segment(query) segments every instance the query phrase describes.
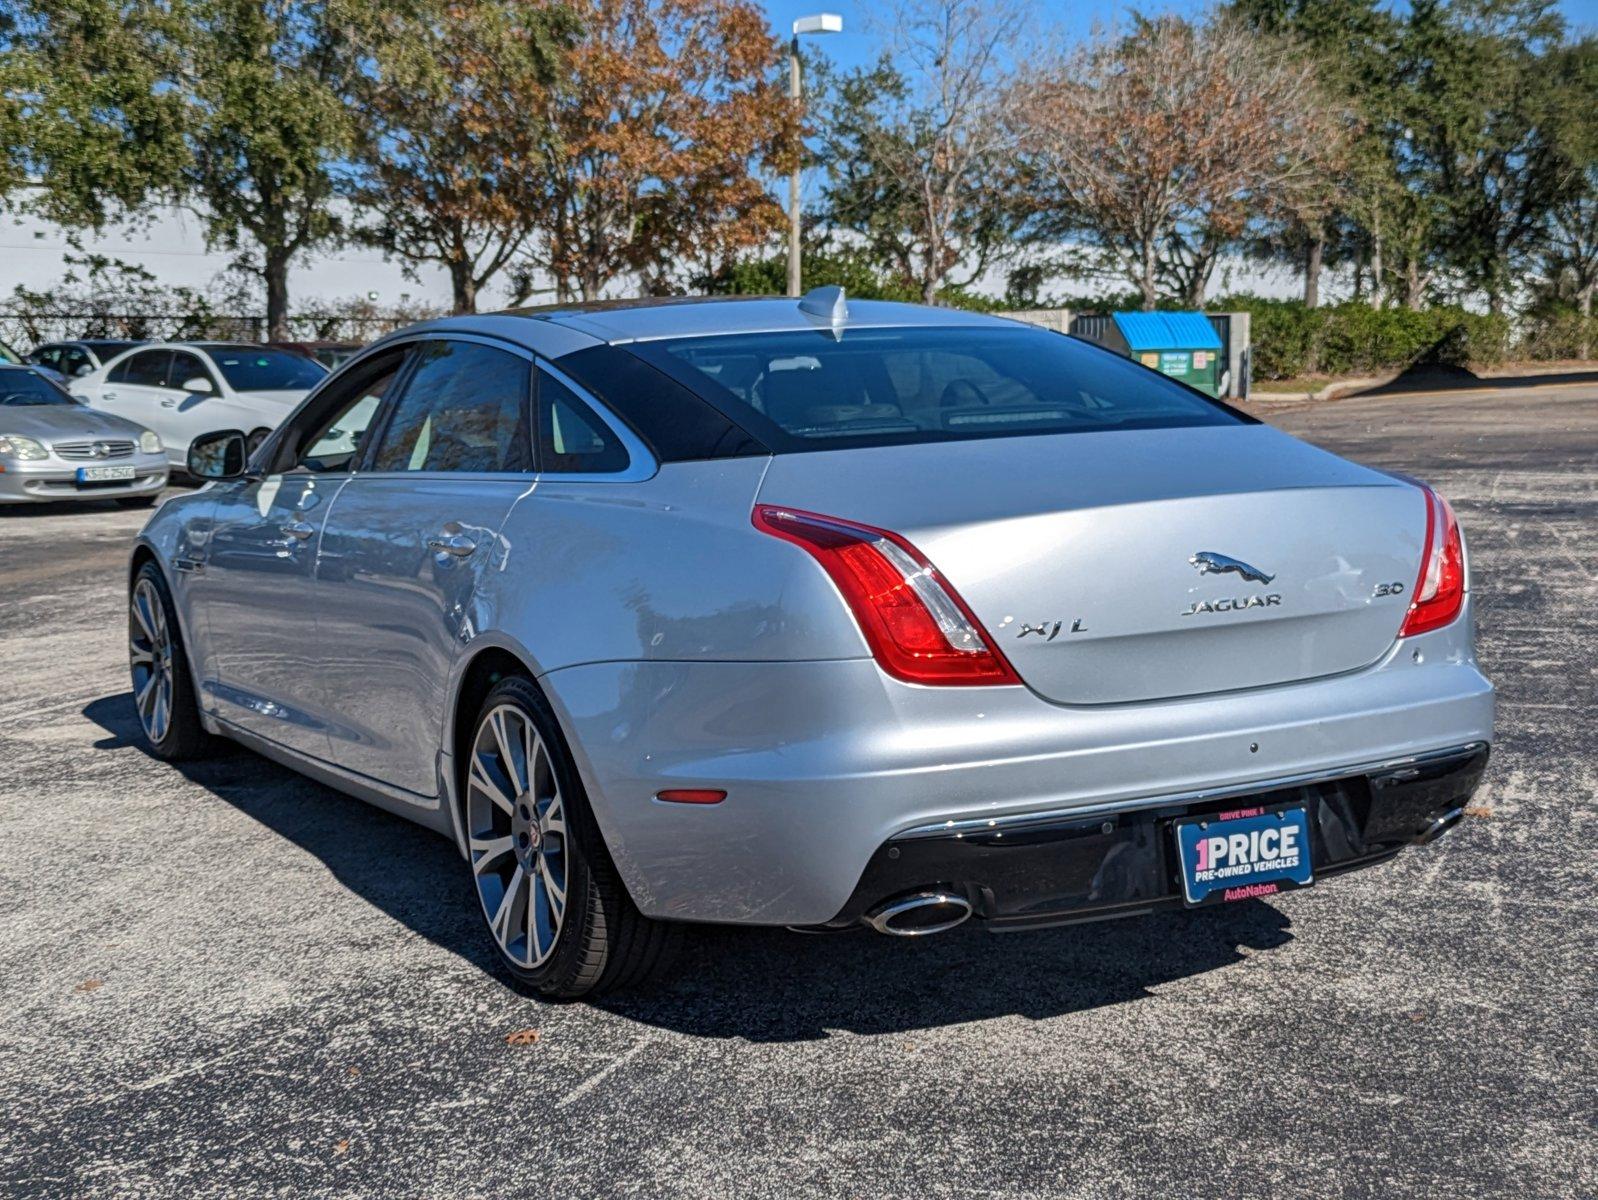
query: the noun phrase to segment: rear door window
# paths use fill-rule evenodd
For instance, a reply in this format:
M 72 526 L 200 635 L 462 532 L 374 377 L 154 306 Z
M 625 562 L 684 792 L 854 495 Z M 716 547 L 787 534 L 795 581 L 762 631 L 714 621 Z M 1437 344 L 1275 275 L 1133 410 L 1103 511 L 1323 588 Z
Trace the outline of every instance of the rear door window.
M 477 343 L 441 340 L 424 342 L 417 352 L 417 361 L 383 428 L 370 469 L 381 472 L 455 472 L 472 473 L 531 472 L 533 463 L 528 398 L 530 363 L 519 356 Z
M 112 369 L 108 377 L 109 381 L 149 387 L 165 387 L 172 354 L 170 350 L 152 350 L 135 353 Z

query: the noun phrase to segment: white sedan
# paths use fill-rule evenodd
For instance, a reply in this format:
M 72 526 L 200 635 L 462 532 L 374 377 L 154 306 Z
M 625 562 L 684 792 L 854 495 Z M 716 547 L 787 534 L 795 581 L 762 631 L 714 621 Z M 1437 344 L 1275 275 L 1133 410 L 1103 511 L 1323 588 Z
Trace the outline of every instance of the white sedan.
M 328 373 L 320 364 L 303 356 L 264 346 L 213 342 L 145 344 L 124 352 L 89 374 L 73 380 L 69 389 L 92 407 L 124 417 L 161 435 L 171 466 L 181 469 L 186 465 L 189 444 L 198 436 L 222 430 L 241 430 L 250 440 L 251 448 L 265 438 Z

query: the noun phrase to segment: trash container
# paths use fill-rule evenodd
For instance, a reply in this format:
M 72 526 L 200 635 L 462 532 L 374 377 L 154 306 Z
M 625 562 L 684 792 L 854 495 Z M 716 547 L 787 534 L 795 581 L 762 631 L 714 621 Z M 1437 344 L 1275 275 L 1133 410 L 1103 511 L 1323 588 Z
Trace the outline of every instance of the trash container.
M 1220 338 L 1206 316 L 1197 312 L 1116 312 L 1103 343 L 1146 366 L 1187 384 L 1213 397 L 1219 397 L 1221 376 L 1225 368 Z

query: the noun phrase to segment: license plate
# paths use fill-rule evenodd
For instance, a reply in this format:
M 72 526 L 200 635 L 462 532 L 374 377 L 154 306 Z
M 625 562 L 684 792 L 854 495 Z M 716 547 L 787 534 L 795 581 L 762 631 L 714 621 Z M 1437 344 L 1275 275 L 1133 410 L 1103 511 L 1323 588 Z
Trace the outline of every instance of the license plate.
M 1174 826 L 1185 898 L 1189 906 L 1258 898 L 1294 888 L 1308 887 L 1313 881 L 1308 813 L 1303 804 L 1268 808 L 1248 807 L 1175 822 Z
M 136 472 L 134 465 L 118 466 L 81 467 L 76 470 L 77 482 L 94 482 L 120 480 L 129 480 L 135 478 Z

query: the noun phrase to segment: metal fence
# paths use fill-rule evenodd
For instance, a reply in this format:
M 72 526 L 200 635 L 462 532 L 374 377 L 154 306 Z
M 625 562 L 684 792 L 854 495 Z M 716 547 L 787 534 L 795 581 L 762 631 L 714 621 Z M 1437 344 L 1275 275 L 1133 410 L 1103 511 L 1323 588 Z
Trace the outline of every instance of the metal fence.
M 265 315 L 184 311 L 180 313 L 48 312 L 0 309 L 0 340 L 21 353 L 45 342 L 86 339 L 203 340 L 258 342 L 266 340 L 267 325 Z M 291 340 L 366 342 L 420 319 L 420 314 L 367 315 L 338 313 L 319 314 L 309 313 L 292 316 L 288 322 Z

